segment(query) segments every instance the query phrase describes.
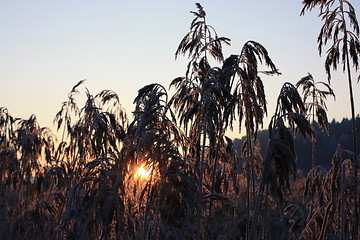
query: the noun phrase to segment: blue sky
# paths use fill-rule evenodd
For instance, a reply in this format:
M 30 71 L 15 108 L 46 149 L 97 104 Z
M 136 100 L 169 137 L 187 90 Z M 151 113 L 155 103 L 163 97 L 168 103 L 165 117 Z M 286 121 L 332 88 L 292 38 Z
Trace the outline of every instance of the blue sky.
M 139 89 L 148 84 L 156 82 L 168 87 L 171 80 L 185 74 L 187 59 L 181 56 L 175 61 L 174 54 L 179 43 L 188 30 L 194 16 L 188 11 L 195 10 L 195 1 L 151 1 L 69 0 L 55 1 L 35 0 L 27 1 L 14 0 L 8 1 L 2 0 L 0 4 L 0 106 L 5 106 L 14 117 L 28 118 L 32 113 L 36 114 L 41 125 L 51 127 L 53 118 L 74 84 L 83 79 L 88 79 L 81 89 L 83 96 L 85 86 L 94 94 L 104 89 L 116 91 L 129 116 L 134 107 L 132 103 Z M 324 67 L 324 59 L 318 56 L 316 39 L 322 23 L 317 16 L 318 8 L 303 16 L 299 16 L 302 6 L 300 1 L 279 0 L 275 1 L 262 0 L 254 1 L 209 1 L 200 1 L 207 13 L 207 22 L 214 27 L 219 35 L 230 38 L 232 45 L 224 47 L 224 55 L 238 54 L 244 43 L 249 40 L 255 40 L 265 46 L 282 75 L 273 77 L 263 77 L 266 92 L 270 118 L 274 111 L 274 105 L 281 86 L 286 81 L 295 83 L 309 72 L 319 81 L 327 81 Z M 340 73 L 334 73 L 331 85 L 337 97 L 335 102 L 330 98 L 328 102 L 328 118 L 340 120 L 344 117 L 350 117 L 350 109 L 346 76 Z M 360 85 L 354 83 L 356 113 L 360 113 Z M 351 1 L 357 11 L 358 19 L 360 15 L 360 1 Z M 232 137 L 240 137 L 236 129 L 234 133 L 228 133 Z

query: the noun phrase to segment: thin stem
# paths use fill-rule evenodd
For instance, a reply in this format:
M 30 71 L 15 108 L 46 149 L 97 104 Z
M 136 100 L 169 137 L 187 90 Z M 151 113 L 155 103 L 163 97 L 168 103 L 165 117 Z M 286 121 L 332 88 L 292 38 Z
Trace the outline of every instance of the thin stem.
M 312 125 L 315 130 L 315 106 L 317 105 L 317 101 L 315 104 L 315 85 L 313 81 L 313 91 L 312 93 L 313 97 L 312 114 Z M 312 167 L 313 169 L 316 165 L 316 134 L 314 139 L 312 139 Z
M 346 58 L 346 64 L 348 79 L 349 90 L 350 96 L 351 111 L 352 119 L 352 123 L 353 143 L 353 150 L 355 158 L 355 162 L 356 172 L 358 167 L 357 160 L 357 144 L 356 125 L 355 110 L 353 93 L 352 84 L 351 70 L 350 63 L 348 48 L 348 46 L 346 43 L 344 47 Z M 346 41 L 346 37 L 343 38 L 345 38 L 344 41 Z M 344 14 L 343 11 L 342 9 L 342 14 Z M 347 32 L 345 26 L 345 31 Z M 345 21 L 345 20 L 346 19 L 342 20 Z
M 153 165 L 151 169 L 150 178 L 148 188 L 147 198 L 145 212 L 143 227 L 143 239 L 148 239 L 146 238 L 148 225 L 149 205 L 150 201 L 151 187 L 153 178 L 154 170 L 154 162 Z
M 327 222 L 328 218 L 333 202 L 330 202 L 330 203 L 327 207 L 325 212 L 324 219 L 322 224 L 321 231 L 320 235 L 318 239 L 320 240 L 325 239 L 325 235 Z
M 268 186 L 266 186 L 265 189 L 265 199 L 264 208 L 265 206 L 264 213 L 264 224 L 263 229 L 264 227 L 263 232 L 263 240 L 266 240 L 267 228 L 267 212 L 268 196 L 267 198 L 268 194 Z
M 345 222 L 345 184 L 345 168 L 346 164 L 345 161 L 342 165 L 341 172 L 341 186 L 340 211 L 340 217 L 341 215 L 340 224 L 340 240 L 344 240 L 345 238 L 344 234 Z
M 250 220 L 250 218 L 251 196 L 253 197 L 252 201 L 255 205 L 255 182 L 254 161 L 253 157 L 252 140 L 252 135 L 248 126 L 247 128 L 247 152 L 246 156 L 247 160 L 247 181 L 248 201 L 248 213 L 247 211 L 248 216 L 248 220 Z M 247 229 L 247 237 L 251 239 L 251 233 L 250 231 L 256 226 L 251 226 L 250 222 L 249 224 L 248 222 Z M 252 188 L 252 195 L 250 193 L 250 185 Z
M 257 225 L 258 217 L 259 212 L 262 199 L 264 191 L 265 184 L 263 176 L 265 175 L 262 175 L 261 183 L 260 184 L 260 188 L 258 194 L 258 196 L 256 202 L 254 213 L 252 220 L 251 232 L 250 233 L 250 239 L 255 239 L 256 235 L 256 229 Z

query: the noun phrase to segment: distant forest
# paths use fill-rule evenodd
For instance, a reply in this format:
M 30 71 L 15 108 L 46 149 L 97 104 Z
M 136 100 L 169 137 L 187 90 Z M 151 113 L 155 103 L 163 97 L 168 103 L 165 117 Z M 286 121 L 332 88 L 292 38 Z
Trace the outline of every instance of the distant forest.
M 315 124 L 315 130 L 317 137 L 317 145 L 316 154 L 318 165 L 320 165 L 327 169 L 331 169 L 331 160 L 339 145 L 340 145 L 343 150 L 344 158 L 347 154 L 345 150 L 349 150 L 352 149 L 352 137 L 351 130 L 352 124 L 350 119 L 344 118 L 341 122 L 337 122 L 334 118 L 329 124 L 329 136 L 323 129 L 319 128 L 317 124 Z M 311 168 L 311 142 L 308 137 L 307 139 L 300 135 L 295 135 L 295 149 L 297 157 L 297 167 L 302 170 L 305 176 Z M 269 133 L 267 129 L 258 132 L 257 138 L 261 147 L 260 151 L 262 156 L 266 155 L 267 148 L 269 137 Z M 237 150 L 240 150 L 247 137 L 244 137 L 240 139 L 234 139 L 234 145 Z M 360 137 L 360 118 L 358 114 L 356 121 L 357 136 Z M 360 145 L 358 142 L 357 146 L 359 149 Z

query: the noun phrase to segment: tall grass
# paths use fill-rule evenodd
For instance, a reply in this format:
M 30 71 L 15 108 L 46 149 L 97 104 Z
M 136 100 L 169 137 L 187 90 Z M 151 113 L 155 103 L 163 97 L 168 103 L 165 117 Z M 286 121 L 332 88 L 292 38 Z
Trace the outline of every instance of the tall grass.
M 306 117 L 307 108 L 295 86 L 289 82 L 284 83 L 277 98 L 275 111 L 269 125 L 269 136 L 266 156 L 261 155 L 257 135 L 267 113 L 267 102 L 261 74 L 280 74 L 272 61 L 266 48 L 256 41 L 247 41 L 238 53 L 225 58 L 222 52 L 223 44 L 230 45 L 230 39 L 219 36 L 208 20 L 205 10 L 200 4 L 196 4 L 196 10 L 189 31 L 181 41 L 175 56 L 188 55 L 189 61 L 184 77 L 178 77 L 169 84 L 176 92 L 170 97 L 166 87 L 154 82 L 140 89 L 134 101 L 135 107 L 130 120 L 120 101 L 120 96 L 110 90 L 104 90 L 94 95 L 87 89 L 81 91 L 85 81 L 80 81 L 72 88 L 55 117 L 54 122 L 61 138 L 58 143 L 50 129 L 39 126 L 35 114 L 28 119 L 14 118 L 4 106 L 0 110 L 0 239 L 261 239 L 356 239 L 356 225 L 352 224 L 355 218 L 358 194 L 357 167 L 350 152 L 339 147 L 332 160 L 332 167 L 328 170 L 316 165 L 305 177 L 297 168 L 294 135 L 300 134 L 315 141 L 314 129 Z M 225 133 L 233 127 L 234 120 L 245 127 L 247 140 L 241 149 L 235 149 L 233 142 Z M 76 97 L 82 93 L 87 98 L 83 106 L 78 106 Z M 137 173 L 139 167 L 144 167 L 150 174 L 141 178 Z

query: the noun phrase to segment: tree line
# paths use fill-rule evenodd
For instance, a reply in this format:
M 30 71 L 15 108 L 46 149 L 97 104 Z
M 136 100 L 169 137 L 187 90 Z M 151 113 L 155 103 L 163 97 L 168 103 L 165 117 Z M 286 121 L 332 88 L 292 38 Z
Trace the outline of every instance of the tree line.
M 341 120 L 343 121 L 337 122 L 334 118 L 329 124 L 329 135 L 321 128 L 315 125 L 315 132 L 317 136 L 317 145 L 316 156 L 318 160 L 317 164 L 322 166 L 326 168 L 326 169 L 330 169 L 331 165 L 331 160 L 339 145 L 345 150 L 351 151 L 352 147 L 351 120 L 346 118 Z M 304 138 L 301 136 L 294 136 L 295 147 L 297 158 L 297 165 L 300 170 L 306 175 L 310 171 L 312 167 L 312 153 L 311 142 L 308 138 Z M 265 155 L 266 151 L 267 144 L 268 138 L 268 130 L 264 129 L 264 130 L 259 131 L 257 138 L 259 142 L 261 147 L 260 149 L 261 155 Z M 240 139 L 234 139 L 234 145 L 236 149 L 240 149 L 243 144 L 246 138 L 244 137 Z M 360 119 L 357 115 L 356 124 L 356 128 L 359 129 L 360 127 Z M 360 136 L 359 131 L 356 136 Z M 347 155 L 344 153 L 344 157 Z

